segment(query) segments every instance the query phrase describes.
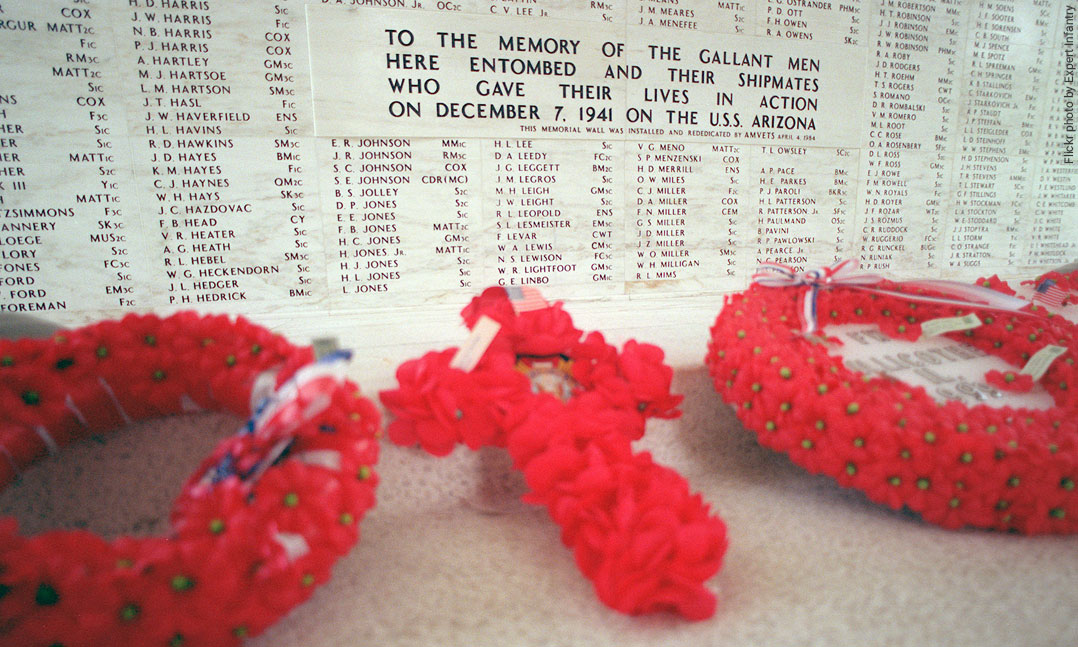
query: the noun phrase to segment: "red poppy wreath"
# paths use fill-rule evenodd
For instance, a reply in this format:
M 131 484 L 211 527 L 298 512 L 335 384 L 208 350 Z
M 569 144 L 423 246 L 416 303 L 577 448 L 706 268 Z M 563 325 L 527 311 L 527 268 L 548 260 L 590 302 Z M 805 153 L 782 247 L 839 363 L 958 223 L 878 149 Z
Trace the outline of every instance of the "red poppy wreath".
M 687 481 L 674 470 L 656 464 L 647 452 L 634 453 L 630 443 L 643 435 L 647 417 L 676 418 L 681 397 L 670 394 L 672 372 L 658 347 L 629 340 L 619 353 L 599 332 L 581 333 L 559 303 L 521 310 L 518 291 L 490 287 L 461 311 L 475 339 L 490 330 L 490 345 L 468 362 L 454 347 L 402 363 L 397 372 L 399 388 L 381 393 L 382 401 L 395 417 L 388 427 L 389 438 L 400 445 L 420 445 L 431 454 L 445 455 L 461 442 L 473 449 L 489 445 L 506 447 L 530 489 L 525 501 L 544 506 L 562 530 L 562 542 L 573 549 L 579 570 L 592 581 L 600 599 L 615 610 L 630 614 L 673 610 L 692 620 L 712 616 L 716 604 L 714 595 L 702 584 L 720 569 L 727 542 L 724 525 L 698 494 L 690 493 Z
M 869 275 L 839 276 L 854 268 L 847 263 L 800 274 L 782 266 L 767 266 L 747 291 L 727 297 L 713 328 L 706 361 L 718 391 L 764 446 L 787 453 L 793 461 L 812 472 L 830 475 L 844 486 L 860 489 L 872 500 L 896 508 L 903 506 L 948 529 L 964 526 L 1013 530 L 1023 533 L 1071 533 L 1078 530 L 1078 401 L 1075 324 L 1018 299 L 1020 308 L 992 304 L 1007 288 L 994 278 L 982 282 L 1001 291 L 961 285 L 960 300 L 945 282 L 897 283 Z M 816 316 L 822 325 L 872 323 L 889 338 L 916 340 L 938 319 L 972 315 L 973 325 L 944 335 L 1019 367 L 1040 352 L 1056 356 L 1038 380 L 1054 404 L 1046 409 L 968 405 L 956 400 L 937 402 L 923 389 L 886 376 L 871 376 L 849 369 L 840 358 L 828 354 L 826 339 L 814 334 Z M 985 377 L 991 385 L 1027 391 L 1035 379 L 1027 373 L 993 371 Z
M 328 580 L 330 565 L 357 542 L 359 520 L 374 503 L 379 413 L 342 374 L 347 354 L 332 354 L 315 363 L 311 352 L 242 319 L 181 313 L 169 317 L 133 316 L 57 333 L 46 339 L 0 340 L 0 477 L 8 482 L 21 467 L 81 436 L 105 431 L 136 419 L 202 409 L 220 409 L 251 418 L 238 434 L 222 441 L 186 483 L 171 513 L 172 535 L 165 537 L 103 539 L 87 531 L 53 531 L 27 538 L 18 534 L 14 519 L 0 519 L 0 644 L 25 646 L 156 645 L 166 646 L 229 645 L 258 633 L 310 595 L 315 585 Z

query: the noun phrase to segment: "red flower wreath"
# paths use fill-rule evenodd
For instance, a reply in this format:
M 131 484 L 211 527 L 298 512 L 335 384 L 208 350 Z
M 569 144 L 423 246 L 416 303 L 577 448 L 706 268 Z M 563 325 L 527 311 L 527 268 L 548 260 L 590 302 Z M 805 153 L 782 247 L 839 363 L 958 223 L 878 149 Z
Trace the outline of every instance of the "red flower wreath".
M 776 288 L 757 284 L 727 299 L 713 327 L 706 361 L 718 392 L 731 404 L 746 427 L 757 434 L 760 444 L 786 453 L 806 470 L 831 476 L 843 485 L 863 490 L 873 501 L 913 510 L 927 520 L 951 529 L 965 525 L 1032 533 L 1070 533 L 1078 530 L 1078 382 L 1075 366 L 1078 349 L 1074 325 L 1057 316 L 1020 313 L 920 301 L 921 297 L 947 295 L 880 279 L 870 290 L 855 286 L 825 285 L 820 288 Z M 975 312 L 984 325 L 947 335 L 1018 366 L 1049 343 L 1067 348 L 1039 381 L 1054 400 L 1055 407 L 1045 410 L 995 408 L 981 404 L 970 407 L 956 401 L 939 404 L 923 390 L 888 377 L 870 377 L 847 369 L 840 358 L 830 356 L 818 338 L 804 334 L 800 326 L 804 300 L 816 294 L 816 311 L 822 324 L 874 323 L 891 338 L 918 339 L 923 321 Z M 988 378 L 1022 391 L 1027 376 L 1008 379 L 1003 372 Z
M 578 567 L 594 584 L 601 601 L 629 615 L 671 609 L 692 620 L 712 616 L 716 598 L 702 583 L 719 570 L 726 545 L 725 527 L 679 473 L 654 463 L 648 453 L 633 453 L 630 442 L 643 436 L 647 417 L 676 418 L 681 397 L 669 394 L 672 375 L 659 348 L 630 340 L 619 353 L 598 331 L 582 336 L 560 304 L 517 313 L 503 288 L 490 288 L 474 299 L 461 313 L 470 329 L 485 316 L 501 325 L 496 336 L 473 370 L 465 371 L 450 366 L 457 349 L 431 352 L 401 365 L 396 373 L 400 388 L 380 393 L 383 402 L 395 416 L 388 428 L 389 438 L 400 445 L 418 444 L 435 455 L 445 455 L 461 442 L 474 449 L 486 445 L 506 447 L 531 490 L 524 500 L 544 506 L 562 529 L 562 542 L 573 549 Z M 546 391 L 524 374 L 554 376 Z
M 331 564 L 358 540 L 358 522 L 374 503 L 379 415 L 373 403 L 360 396 L 355 385 L 336 376 L 333 360 L 312 364 L 313 353 L 244 320 L 186 312 L 167 317 L 134 316 L 58 333 L 44 340 L 0 340 L 0 449 L 0 477 L 7 483 L 21 467 L 79 437 L 111 429 L 130 420 L 197 409 L 223 409 L 253 419 L 239 434 L 223 441 L 186 484 L 171 513 L 172 536 L 104 540 L 86 531 L 53 531 L 29 538 L 18 535 L 15 520 L 0 518 L 0 644 L 25 646 L 134 645 L 231 645 L 260 632 L 305 598 L 328 577 Z

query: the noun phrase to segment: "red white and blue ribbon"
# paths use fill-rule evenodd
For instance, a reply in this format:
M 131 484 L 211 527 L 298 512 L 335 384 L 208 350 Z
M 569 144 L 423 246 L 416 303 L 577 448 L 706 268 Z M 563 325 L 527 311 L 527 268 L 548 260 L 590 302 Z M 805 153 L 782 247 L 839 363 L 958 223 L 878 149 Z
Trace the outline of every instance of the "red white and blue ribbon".
M 816 306 L 818 290 L 839 287 L 855 289 L 902 298 L 914 301 L 950 305 L 969 308 L 987 308 L 1018 313 L 1020 309 L 1029 304 L 1025 300 L 975 285 L 943 280 L 923 280 L 898 282 L 904 288 L 922 289 L 947 295 L 951 298 L 891 290 L 875 287 L 886 279 L 876 274 L 856 273 L 860 263 L 855 259 L 847 259 L 825 267 L 798 272 L 795 268 L 782 264 L 769 262 L 760 265 L 752 278 L 753 283 L 768 287 L 807 287 L 808 291 L 804 294 L 802 312 L 804 333 L 815 333 L 818 329 Z
M 206 472 L 202 479 L 202 484 L 211 485 L 233 475 L 250 484 L 290 450 L 295 440 L 291 432 L 329 407 L 333 389 L 344 380 L 352 352 L 338 349 L 301 368 L 287 381 L 263 399 L 249 419 L 238 430 L 237 435 L 253 435 L 268 441 L 277 439 L 253 465 L 241 471 L 237 468 L 235 455 L 227 454 Z M 323 456 L 311 451 L 296 457 L 309 463 L 317 463 L 329 467 L 335 462 L 339 462 L 339 456 Z

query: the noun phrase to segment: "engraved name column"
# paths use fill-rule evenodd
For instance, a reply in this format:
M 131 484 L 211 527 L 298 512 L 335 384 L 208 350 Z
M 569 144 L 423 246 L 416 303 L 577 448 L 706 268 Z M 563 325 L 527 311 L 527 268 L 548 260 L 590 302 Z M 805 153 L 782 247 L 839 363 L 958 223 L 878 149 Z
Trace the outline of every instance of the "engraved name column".
M 434 257 L 433 268 L 440 270 L 424 279 L 425 286 L 443 293 L 452 293 L 454 289 L 469 290 L 478 287 L 482 279 L 480 258 L 478 252 L 478 236 L 479 206 L 478 191 L 473 189 L 479 175 L 476 166 L 479 162 L 479 141 L 450 138 L 440 141 L 440 156 L 434 158 L 433 168 L 420 178 L 420 185 L 428 193 L 422 197 L 423 203 L 445 205 L 438 213 L 443 215 L 428 224 L 425 219 L 418 219 L 419 227 L 430 227 Z
M 519 17 L 527 19 L 548 18 L 579 20 L 620 24 L 624 23 L 625 7 L 625 0 L 571 0 L 563 2 L 548 2 L 544 0 L 467 0 L 458 4 L 454 1 L 436 3 L 431 0 L 407 0 L 417 5 L 432 6 L 444 11 L 459 11 L 505 17 Z M 356 4 L 366 4 L 357 0 Z
M 857 46 L 863 44 L 863 6 L 870 4 L 861 0 L 824 1 L 820 0 L 760 0 L 756 5 L 756 34 L 777 40 L 826 42 Z
M 479 284 L 476 278 L 478 261 L 475 226 L 478 213 L 471 186 L 478 182 L 476 143 L 458 138 L 443 139 L 386 137 L 328 138 L 329 153 L 322 155 L 334 176 L 323 187 L 323 210 L 331 215 L 326 224 L 328 281 L 336 294 L 334 304 L 342 308 L 372 307 L 391 301 L 396 304 L 424 303 Z
M 1037 24 L 1056 25 L 1056 32 L 1037 50 L 1045 62 L 1046 78 L 1041 96 L 1043 113 L 1038 139 L 1034 146 L 1034 176 L 1038 179 L 1033 187 L 1032 214 L 1023 264 L 1033 266 L 1026 276 L 1041 272 L 1043 267 L 1057 267 L 1074 261 L 1078 256 L 1078 219 L 1074 216 L 1078 205 L 1078 162 L 1076 140 L 1078 129 L 1076 106 L 1078 102 L 1078 32 L 1078 9 L 1073 4 L 1057 5 L 1049 0 L 1035 0 L 1033 16 Z
M 332 242 L 328 245 L 327 270 L 330 284 L 342 295 L 361 295 L 397 292 L 402 276 L 400 268 L 405 253 L 401 235 L 402 205 L 413 181 L 414 152 L 412 140 L 401 138 L 330 138 L 327 143 L 331 153 L 321 158 L 330 160 L 331 187 L 323 187 L 323 208 L 333 216 L 326 223 L 327 236 Z M 342 304 L 356 304 L 355 298 L 341 299 Z M 365 299 L 362 303 L 377 303 Z
M 800 270 L 834 262 L 847 256 L 852 235 L 848 225 L 852 221 L 853 209 L 848 191 L 858 163 L 857 155 L 847 148 L 831 149 L 776 145 L 758 147 L 752 159 L 758 171 L 757 179 L 756 262 L 772 261 L 788 265 Z
M 706 2 L 698 2 L 694 0 L 629 0 L 629 22 L 640 26 L 661 28 L 674 30 L 731 33 L 747 33 L 749 18 L 753 12 L 746 7 L 747 2 L 720 0 L 710 0 Z
M 137 252 L 137 230 L 130 227 L 132 213 L 122 197 L 125 161 L 121 156 L 123 111 L 116 101 L 116 78 L 106 72 L 115 67 L 104 7 L 86 1 L 72 6 L 54 4 L 1 6 L 0 51 L 23 53 L 20 62 L 5 58 L 0 67 L 0 309 L 30 313 L 101 308 L 124 309 L 136 306 Z
M 267 77 L 267 66 L 291 64 L 290 37 L 292 25 L 267 25 L 265 15 L 248 7 L 201 0 L 130 0 L 128 58 L 131 68 L 132 131 L 138 184 L 148 198 L 141 205 L 148 224 L 155 229 L 158 262 L 156 303 L 164 305 L 249 311 L 256 301 L 287 309 L 289 290 L 296 291 L 303 257 L 287 258 L 286 253 L 297 253 L 296 241 L 307 241 L 290 203 L 302 204 L 303 181 L 297 161 L 275 157 L 271 134 L 288 141 L 299 134 L 284 129 L 299 122 L 303 113 L 286 105 L 299 79 L 283 72 Z M 236 58 L 236 51 L 252 54 Z M 268 97 L 252 102 L 249 97 Z
M 967 79 L 959 155 L 955 167 L 955 206 L 949 242 L 948 268 L 969 268 L 962 273 L 965 277 L 1002 272 L 1021 264 L 1029 229 L 1033 144 L 1042 109 L 1036 98 L 1041 90 L 1044 77 L 1043 41 L 1048 25 L 1026 20 L 1025 3 L 1000 1 L 978 2 L 971 9 L 966 69 Z
M 602 183 L 603 168 L 596 169 L 593 152 L 596 142 L 534 139 L 495 140 L 484 142 L 483 179 L 486 228 L 488 283 L 508 286 L 523 285 L 557 286 L 560 294 L 595 294 L 597 284 L 605 291 L 619 287 L 609 279 L 594 280 L 593 262 L 592 241 L 609 241 L 615 245 L 613 219 L 603 212 L 621 199 L 613 184 Z
M 318 253 L 322 246 L 320 221 L 312 199 L 316 178 L 312 128 L 313 116 L 308 98 L 310 94 L 306 36 L 302 21 L 303 4 L 294 0 L 278 1 L 258 14 L 262 21 L 257 27 L 255 59 L 262 86 L 256 94 L 272 113 L 271 137 L 259 142 L 270 150 L 259 151 L 259 157 L 273 162 L 266 165 L 266 177 L 257 180 L 274 198 L 265 205 L 275 226 L 266 228 L 285 248 L 276 260 L 284 276 L 280 281 L 282 290 L 286 287 L 289 300 L 309 304 L 325 290 L 321 278 L 323 266 Z
M 858 240 L 861 266 L 875 271 L 898 270 L 920 277 L 926 269 L 937 267 L 941 237 L 947 212 L 958 92 L 954 78 L 958 69 L 966 22 L 956 9 L 933 4 L 884 2 L 874 15 L 875 59 L 865 81 L 872 93 L 863 127 L 866 160 L 862 168 Z
M 755 232 L 750 231 L 752 223 L 752 201 L 748 194 L 753 189 L 742 180 L 742 169 L 750 170 L 751 164 L 748 158 L 751 149 L 750 145 L 712 144 L 709 159 L 718 175 L 710 208 L 713 214 L 718 254 L 721 260 L 717 260 L 711 271 L 724 280 L 722 290 L 736 290 L 747 282 L 753 271 L 755 258 L 751 256 L 752 250 L 746 243 L 755 238 Z
M 730 279 L 735 251 L 741 235 L 736 223 L 739 213 L 740 148 L 732 145 L 661 142 L 654 143 L 632 142 L 629 173 L 630 225 L 628 280 L 630 289 L 651 290 L 659 285 L 670 291 L 731 289 L 735 285 Z

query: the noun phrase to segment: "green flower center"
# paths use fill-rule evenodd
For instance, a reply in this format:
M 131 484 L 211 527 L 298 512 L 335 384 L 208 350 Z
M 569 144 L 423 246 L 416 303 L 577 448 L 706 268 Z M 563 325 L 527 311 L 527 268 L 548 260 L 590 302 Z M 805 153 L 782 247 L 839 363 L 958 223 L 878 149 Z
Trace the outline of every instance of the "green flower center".
M 122 621 L 126 622 L 130 622 L 138 618 L 140 614 L 140 607 L 133 603 L 129 603 L 121 608 L 119 616 Z
M 47 583 L 40 583 L 35 593 L 35 602 L 41 606 L 53 606 L 59 602 L 60 596 L 54 587 Z

